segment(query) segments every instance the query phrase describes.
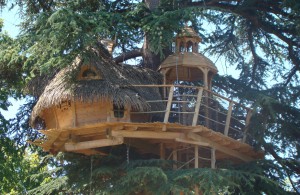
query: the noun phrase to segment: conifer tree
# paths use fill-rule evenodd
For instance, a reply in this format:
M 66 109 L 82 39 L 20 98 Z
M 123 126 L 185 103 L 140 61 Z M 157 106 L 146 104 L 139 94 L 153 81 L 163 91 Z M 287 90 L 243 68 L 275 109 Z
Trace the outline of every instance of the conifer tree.
M 64 156 L 63 163 L 53 160 L 57 171 L 49 182 L 45 182 L 38 188 L 32 189 L 32 193 L 52 194 L 59 192 L 72 192 L 85 193 L 93 191 L 100 194 L 120 192 L 124 194 L 143 193 L 160 193 L 184 191 L 189 192 L 192 186 L 198 185 L 207 195 L 211 192 L 222 194 L 285 194 L 289 192 L 300 193 L 300 147 L 299 143 L 300 131 L 300 92 L 299 81 L 300 59 L 300 2 L 293 0 L 239 0 L 231 1 L 209 0 L 148 0 L 140 1 L 118 0 L 77 0 L 73 1 L 65 0 L 18 0 L 13 2 L 4 0 L 0 2 L 1 7 L 18 6 L 20 15 L 22 19 L 21 32 L 17 38 L 13 39 L 2 33 L 0 40 L 0 105 L 2 109 L 7 107 L 7 96 L 18 96 L 25 91 L 26 82 L 36 76 L 53 74 L 58 70 L 71 64 L 77 55 L 84 55 L 85 48 L 102 39 L 111 39 L 117 43 L 113 57 L 116 63 L 141 56 L 140 65 L 156 70 L 161 61 L 170 53 L 170 46 L 174 36 L 187 21 L 198 31 L 203 40 L 201 52 L 227 63 L 222 66 L 238 70 L 239 76 L 219 75 L 215 80 L 215 91 L 235 99 L 246 105 L 253 105 L 255 113 L 252 119 L 250 131 L 255 137 L 257 147 L 264 149 L 269 160 L 255 162 L 239 167 L 226 167 L 216 170 L 203 169 L 199 170 L 173 171 L 169 168 L 171 162 L 144 160 L 142 156 L 135 156 L 132 161 L 127 165 L 123 147 L 117 149 L 107 158 L 97 157 L 92 158 L 79 156 Z M 8 123 L 0 113 L 1 137 L 1 151 L 8 149 L 12 140 L 16 141 L 19 145 L 26 145 L 24 138 L 34 139 L 39 135 L 28 126 L 28 117 L 35 100 L 31 97 L 15 119 Z M 80 173 L 81 177 L 71 177 Z M 137 178 L 143 182 L 138 184 Z

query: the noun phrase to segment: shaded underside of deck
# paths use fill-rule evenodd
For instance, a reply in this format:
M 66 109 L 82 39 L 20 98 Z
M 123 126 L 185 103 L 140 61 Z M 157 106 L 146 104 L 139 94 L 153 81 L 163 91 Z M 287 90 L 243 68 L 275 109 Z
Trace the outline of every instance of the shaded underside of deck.
M 202 159 L 212 159 L 211 151 L 214 151 L 214 158 L 217 160 L 227 160 L 238 163 L 250 161 L 263 158 L 264 154 L 262 151 L 255 151 L 254 148 L 247 144 L 214 131 L 204 126 L 186 126 L 176 123 L 162 123 L 158 122 L 152 123 L 137 123 L 115 122 L 102 123 L 71 128 L 57 129 L 41 130 L 40 132 L 46 135 L 45 140 L 37 140 L 33 143 L 40 146 L 45 150 L 55 154 L 60 151 L 69 152 L 82 153 L 86 155 L 91 155 L 95 154 L 106 155 L 104 148 L 124 144 L 130 144 L 130 146 L 136 148 L 139 153 L 147 153 L 156 155 L 161 158 L 166 159 L 169 154 L 174 157 L 174 151 L 181 151 L 181 156 L 184 155 L 187 161 L 189 153 L 194 153 L 194 147 L 199 148 L 199 153 Z

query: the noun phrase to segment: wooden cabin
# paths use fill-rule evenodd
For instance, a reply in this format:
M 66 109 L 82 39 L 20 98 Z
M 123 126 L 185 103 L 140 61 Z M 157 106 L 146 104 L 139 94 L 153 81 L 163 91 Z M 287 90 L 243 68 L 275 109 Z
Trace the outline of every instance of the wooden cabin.
M 90 49 L 93 54 L 93 58 L 85 59 L 79 56 L 71 66 L 63 69 L 47 81 L 36 94 L 39 98 L 32 112 L 31 121 L 32 126 L 39 127 L 46 138 L 42 140 L 36 140 L 35 144 L 39 145 L 46 151 L 56 153 L 60 151 L 82 153 L 86 155 L 97 154 L 106 155 L 104 148 L 117 145 L 128 144 L 142 154 L 150 154 L 162 159 L 170 159 L 183 163 L 179 166 L 174 166 L 175 169 L 198 167 L 209 167 L 214 168 L 226 161 L 237 163 L 250 161 L 264 157 L 263 153 L 253 149 L 253 139 L 248 131 L 248 126 L 252 113 L 251 109 L 243 106 L 232 100 L 211 91 L 213 77 L 217 72 L 216 66 L 206 57 L 198 52 L 198 45 L 201 39 L 192 28 L 186 26 L 175 38 L 176 47 L 175 53 L 169 56 L 160 66 L 158 72 L 132 66 L 120 65 L 114 63 L 109 57 L 103 56 L 103 47 Z M 189 83 L 195 82 L 200 84 L 186 85 Z

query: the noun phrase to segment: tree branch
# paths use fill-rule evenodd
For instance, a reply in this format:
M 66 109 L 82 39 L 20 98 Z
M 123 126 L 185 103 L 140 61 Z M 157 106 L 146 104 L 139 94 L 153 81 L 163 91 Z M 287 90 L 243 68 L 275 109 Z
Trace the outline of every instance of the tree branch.
M 254 60 L 253 64 L 251 77 L 252 77 L 251 83 L 255 81 L 255 79 L 257 67 L 259 63 L 259 57 L 256 52 L 254 44 L 253 35 L 253 33 L 252 24 L 249 25 L 251 25 L 247 32 L 248 33 L 248 37 L 250 49 Z
M 300 60 L 296 53 L 294 47 L 300 48 L 300 43 L 295 41 L 295 37 L 296 28 L 294 27 L 287 28 L 286 25 L 279 25 L 275 26 L 271 23 L 265 20 L 258 14 L 255 12 L 262 13 L 268 13 L 277 15 L 278 14 L 282 16 L 286 19 L 296 18 L 291 14 L 286 12 L 282 9 L 277 1 L 272 2 L 264 3 L 260 1 L 248 7 L 242 4 L 238 4 L 241 2 L 238 0 L 234 1 L 224 0 L 226 1 L 214 0 L 208 1 L 189 2 L 186 7 L 194 6 L 221 9 L 238 15 L 242 17 L 251 22 L 252 26 L 258 29 L 265 31 L 266 33 L 273 34 L 287 44 L 288 53 L 288 57 L 292 62 L 294 66 L 291 70 L 287 77 L 287 81 L 286 84 L 288 84 L 293 76 L 300 70 Z
M 300 175 L 300 167 L 295 164 L 290 162 L 291 161 L 285 160 L 284 160 L 274 151 L 273 146 L 265 142 L 263 143 L 263 147 L 264 147 L 266 152 L 270 153 L 281 165 L 286 166 L 291 170 L 297 174 Z
M 140 49 L 136 49 L 138 50 L 133 50 L 122 54 L 122 55 L 115 57 L 113 60 L 117 63 L 123 62 L 129 59 L 135 58 L 141 56 L 142 56 L 142 50 Z

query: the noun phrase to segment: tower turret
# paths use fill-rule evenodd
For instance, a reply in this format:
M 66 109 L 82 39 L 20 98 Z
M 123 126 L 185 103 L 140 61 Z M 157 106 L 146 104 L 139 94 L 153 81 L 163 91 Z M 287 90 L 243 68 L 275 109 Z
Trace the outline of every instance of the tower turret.
M 176 81 L 184 81 L 193 82 L 200 81 L 206 89 L 211 89 L 211 82 L 213 77 L 218 71 L 216 67 L 213 62 L 203 55 L 198 52 L 198 46 L 202 39 L 191 27 L 185 26 L 179 34 L 175 38 L 175 53 L 167 57 L 160 66 L 159 70 L 164 76 L 164 84 L 172 84 Z

